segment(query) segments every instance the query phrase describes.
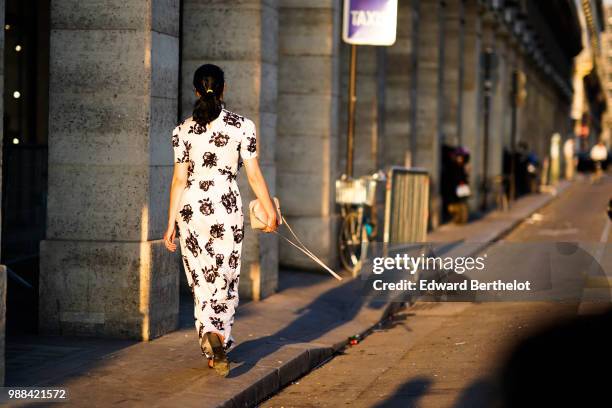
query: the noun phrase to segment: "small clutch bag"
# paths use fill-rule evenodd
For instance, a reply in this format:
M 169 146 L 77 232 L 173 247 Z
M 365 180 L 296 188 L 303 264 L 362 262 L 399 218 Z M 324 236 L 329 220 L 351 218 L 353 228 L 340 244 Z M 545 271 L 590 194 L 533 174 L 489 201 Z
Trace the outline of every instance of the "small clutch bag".
M 266 227 L 267 215 L 263 207 L 257 198 L 251 201 L 249 205 L 250 223 L 252 229 L 257 229 L 262 230 Z M 277 197 L 273 197 L 273 201 L 276 207 L 277 211 L 277 221 L 279 225 L 282 224 L 282 218 L 280 209 L 280 205 L 279 201 Z

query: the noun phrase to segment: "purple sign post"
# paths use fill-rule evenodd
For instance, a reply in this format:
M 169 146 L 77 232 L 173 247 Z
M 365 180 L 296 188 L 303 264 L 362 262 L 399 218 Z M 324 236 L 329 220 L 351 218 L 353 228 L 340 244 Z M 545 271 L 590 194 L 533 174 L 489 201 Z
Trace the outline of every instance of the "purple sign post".
M 394 44 L 396 39 L 397 11 L 397 0 L 345 0 L 344 4 L 343 23 L 343 39 L 346 43 L 358 45 L 368 45 L 389 46 Z
M 343 41 L 351 45 L 350 62 L 348 111 L 347 147 L 346 174 L 350 179 L 353 175 L 354 132 L 355 126 L 356 80 L 357 45 L 389 46 L 394 44 L 396 40 L 397 12 L 397 0 L 344 0 L 343 23 Z

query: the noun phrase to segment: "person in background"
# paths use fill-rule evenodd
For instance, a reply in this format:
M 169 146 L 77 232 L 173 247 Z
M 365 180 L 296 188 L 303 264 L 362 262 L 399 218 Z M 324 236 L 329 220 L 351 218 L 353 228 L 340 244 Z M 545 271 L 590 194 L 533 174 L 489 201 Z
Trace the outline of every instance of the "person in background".
M 470 153 L 466 148 L 460 146 L 453 151 L 452 156 L 451 184 L 452 188 L 452 194 L 448 210 L 452 217 L 454 222 L 460 224 L 467 223 L 469 216 L 468 200 L 471 194 L 469 183 L 469 177 L 470 165 L 469 167 Z
M 598 143 L 593 146 L 590 151 L 590 157 L 594 164 L 595 170 L 592 178 L 591 179 L 592 182 L 596 182 L 599 181 L 602 175 L 603 171 L 602 171 L 604 163 L 608 158 L 608 152 L 606 147 L 601 139 L 600 139 Z

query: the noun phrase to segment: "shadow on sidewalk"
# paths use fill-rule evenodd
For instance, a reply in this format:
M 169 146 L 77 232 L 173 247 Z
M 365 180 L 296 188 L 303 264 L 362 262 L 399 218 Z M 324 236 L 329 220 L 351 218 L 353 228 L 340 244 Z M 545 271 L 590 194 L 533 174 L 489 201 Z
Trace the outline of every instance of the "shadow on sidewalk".
M 423 376 L 414 378 L 400 386 L 389 398 L 373 406 L 373 408 L 390 408 L 395 407 L 400 408 L 406 408 L 417 407 L 419 399 L 426 395 L 430 388 L 433 382 L 430 378 Z
M 271 355 L 284 346 L 315 341 L 336 328 L 354 319 L 364 306 L 372 310 L 379 310 L 388 305 L 384 302 L 365 296 L 362 287 L 364 282 L 358 278 L 348 280 L 348 281 L 321 294 L 310 303 L 295 312 L 300 315 L 286 326 L 273 334 L 240 343 L 229 353 L 229 357 L 232 362 L 241 364 L 231 371 L 230 377 L 237 377 L 247 372 L 261 360 Z M 291 271 L 284 273 L 290 277 L 283 277 L 294 281 L 290 288 L 294 289 L 301 286 L 300 282 L 305 282 L 304 276 L 295 276 L 301 274 L 306 275 L 307 279 L 314 279 L 318 277 L 312 273 Z

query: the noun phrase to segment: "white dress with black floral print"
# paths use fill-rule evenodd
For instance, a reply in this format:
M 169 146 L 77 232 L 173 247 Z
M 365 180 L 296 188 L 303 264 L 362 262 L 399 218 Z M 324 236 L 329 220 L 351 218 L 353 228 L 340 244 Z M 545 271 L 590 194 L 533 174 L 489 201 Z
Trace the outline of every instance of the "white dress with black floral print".
M 236 180 L 243 160 L 256 157 L 256 129 L 252 120 L 224 109 L 218 117 L 206 126 L 206 131 L 190 117 L 182 121 L 172 132 L 172 142 L 175 163 L 189 163 L 187 184 L 180 201 L 176 224 L 180 241 L 181 255 L 187 279 L 194 297 L 194 315 L 196 328 L 203 353 L 210 357 L 210 349 L 203 334 L 210 331 L 220 333 L 224 336 L 226 349 L 230 349 L 234 342 L 231 332 L 238 300 L 238 286 L 241 262 L 241 249 L 244 232 L 244 220 L 241 198 Z

